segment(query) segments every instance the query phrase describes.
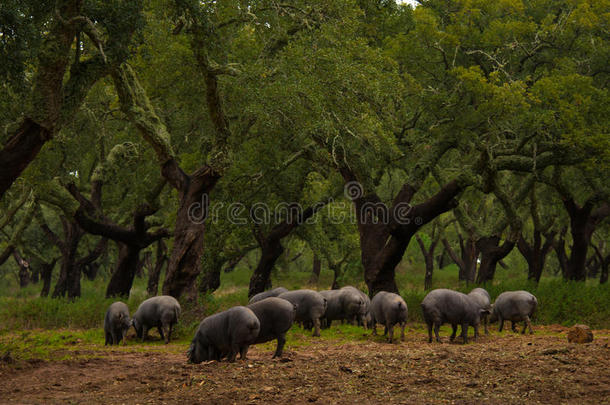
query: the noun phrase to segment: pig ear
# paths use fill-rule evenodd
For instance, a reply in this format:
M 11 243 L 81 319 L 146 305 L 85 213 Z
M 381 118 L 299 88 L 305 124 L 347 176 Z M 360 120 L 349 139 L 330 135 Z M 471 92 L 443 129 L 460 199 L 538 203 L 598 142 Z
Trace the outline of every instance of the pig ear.
M 119 320 L 122 320 L 124 315 L 121 313 L 120 312 L 118 316 Z

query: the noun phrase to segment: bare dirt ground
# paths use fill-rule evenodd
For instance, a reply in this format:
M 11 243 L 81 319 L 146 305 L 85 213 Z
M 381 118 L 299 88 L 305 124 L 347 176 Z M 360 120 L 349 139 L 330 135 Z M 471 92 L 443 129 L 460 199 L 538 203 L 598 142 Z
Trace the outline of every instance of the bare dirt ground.
M 247 361 L 228 362 L 212 362 L 195 365 L 185 363 L 185 344 L 158 345 L 130 350 L 130 345 L 124 348 L 77 351 L 81 359 L 49 362 L 31 360 L 24 364 L 0 364 L 0 402 L 28 404 L 68 403 L 157 404 L 215 404 L 254 403 L 292 404 L 313 403 L 325 404 L 470 403 L 503 404 L 540 403 L 586 403 L 595 404 L 610 403 L 610 346 L 609 331 L 593 331 L 597 338 L 593 343 L 580 345 L 567 343 L 562 326 L 538 327 L 534 336 L 508 333 L 485 336 L 470 344 L 428 344 L 425 335 L 419 331 L 409 331 L 405 342 L 390 344 L 369 340 L 352 342 L 304 337 L 305 345 L 297 347 L 288 347 L 282 360 L 271 360 L 274 346 L 251 346 Z

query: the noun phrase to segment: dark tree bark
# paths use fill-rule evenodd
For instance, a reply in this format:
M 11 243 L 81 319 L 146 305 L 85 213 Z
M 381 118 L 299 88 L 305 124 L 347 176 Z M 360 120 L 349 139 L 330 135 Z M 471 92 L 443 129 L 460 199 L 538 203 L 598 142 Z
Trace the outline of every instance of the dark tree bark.
M 72 299 L 80 296 L 80 288 L 81 268 L 76 265 L 78 244 L 83 236 L 84 232 L 77 223 L 62 216 L 61 220 L 63 231 L 63 239 L 59 238 L 46 224 L 41 225 L 43 230 L 47 236 L 58 248 L 62 254 L 60 272 L 52 296 L 54 298 L 67 296 Z
M 455 198 L 463 191 L 466 185 L 454 180 L 443 186 L 437 194 L 431 197 L 424 202 L 414 206 L 409 204 L 417 189 L 408 184 L 404 185 L 395 198 L 391 207 L 382 203 L 378 196 L 374 193 L 364 196 L 361 189 L 356 191 L 356 197 L 352 200 L 355 206 L 357 223 L 359 232 L 362 264 L 365 270 L 364 274 L 366 283 L 371 297 L 379 291 L 399 292 L 395 281 L 395 268 L 400 262 L 411 239 L 420 228 L 435 218 L 457 206 Z M 358 184 L 354 173 L 348 169 L 342 167 L 340 171 L 347 185 L 352 184 Z
M 263 235 L 259 228 L 254 229 L 255 237 L 261 249 L 261 256 L 257 266 L 253 273 L 250 280 L 248 297 L 250 297 L 265 290 L 271 286 L 271 272 L 277 260 L 284 251 L 281 241 L 284 237 L 288 236 L 296 227 L 302 224 L 326 204 L 326 202 L 309 207 L 295 215 L 291 213 L 289 218 L 274 226 L 267 235 Z
M 144 269 L 150 271 L 151 265 L 152 267 L 151 260 L 151 253 L 150 251 L 146 251 L 141 257 L 138 262 L 136 272 L 136 277 L 141 278 L 143 277 L 144 273 Z
M 20 176 L 23 171 L 35 158 L 44 144 L 51 138 L 51 132 L 37 123 L 28 118 L 26 118 L 0 151 L 0 160 L 2 167 L 0 174 L 0 198 L 4 194 L 16 179 Z
M 606 261 L 602 263 L 602 270 L 600 276 L 600 284 L 604 284 L 608 282 L 609 271 L 610 265 L 610 257 L 608 257 Z
M 425 290 L 429 290 L 432 286 L 432 279 L 434 268 L 434 252 L 439 240 L 438 236 L 433 238 L 428 249 L 427 250 L 423 241 L 419 236 L 420 235 L 415 235 L 416 240 L 424 257 L 425 261 L 425 273 L 424 286 Z
M 156 296 L 158 293 L 158 287 L 160 275 L 164 266 L 168 259 L 167 254 L 167 248 L 163 240 L 161 239 L 157 241 L 157 249 L 155 265 L 149 274 L 148 282 L 147 287 L 147 292 L 149 296 Z
M 460 247 L 460 256 L 455 252 L 445 237 L 442 241 L 446 251 L 459 268 L 458 279 L 462 281 L 474 282 L 475 280 L 477 269 L 477 260 L 480 253 L 476 245 L 476 242 L 473 237 L 469 236 L 465 241 L 460 233 L 458 234 Z
M 33 284 L 37 284 L 40 280 L 40 268 L 37 266 L 31 266 L 30 269 L 31 281 Z
M 101 238 L 92 251 L 86 256 L 82 258 L 77 261 L 76 265 L 81 267 L 81 271 L 88 279 L 92 281 L 96 278 L 99 269 L 99 265 L 95 262 L 105 251 L 107 247 L 107 238 Z
M 498 262 L 508 255 L 517 242 L 507 239 L 500 247 L 500 237 L 496 235 L 479 238 L 476 243 L 478 248 L 481 253 L 481 261 L 477 278 L 477 283 L 484 283 L 493 280 Z
M 565 208 L 570 218 L 570 224 L 572 239 L 572 245 L 570 255 L 567 264 L 566 279 L 582 281 L 586 280 L 586 263 L 588 251 L 592 235 L 597 225 L 606 217 L 610 214 L 610 204 L 604 203 L 598 208 L 594 210 L 595 202 L 594 198 L 588 200 L 582 207 L 578 205 L 572 197 L 563 196 L 562 200 Z
M 220 287 L 220 279 L 221 271 L 224 260 L 222 251 L 215 250 L 210 252 L 209 247 L 203 257 L 203 265 L 204 271 L 199 286 L 199 292 L 202 294 L 207 294 L 213 292 Z
M 140 248 L 138 245 L 126 244 L 118 242 L 117 245 L 119 249 L 118 263 L 113 273 L 106 290 L 106 297 L 121 296 L 128 297 L 136 274 L 139 260 Z
M 78 190 L 74 184 L 69 184 L 66 188 L 80 204 L 74 216 L 81 227 L 89 233 L 113 240 L 119 244 L 119 259 L 106 290 L 106 297 L 121 296 L 128 298 L 139 262 L 139 253 L 151 244 L 162 238 L 166 237 L 170 234 L 164 228 L 152 233 L 148 232 L 149 224 L 146 223 L 146 217 L 155 213 L 157 208 L 145 203 L 137 207 L 133 215 L 133 224 L 129 227 L 121 227 L 104 218 L 98 209 L 99 205 L 85 198 Z M 162 186 L 155 191 L 155 197 L 161 192 Z M 95 217 L 101 218 L 100 222 L 91 218 Z
M 173 245 L 163 286 L 163 294 L 180 297 L 185 290 L 195 282 L 200 272 L 200 260 L 203 253 L 204 245 L 205 220 L 208 214 L 209 194 L 220 177 L 209 166 L 204 166 L 190 175 L 186 175 L 172 159 L 172 163 L 163 167 L 163 173 L 166 179 L 180 192 L 180 203 L 175 224 Z
M 316 284 L 318 283 L 321 269 L 321 261 L 318 256 L 314 253 L 313 257 L 312 274 L 309 281 L 309 284 Z
M 335 263 L 331 265 L 329 265 L 330 268 L 333 272 L 333 281 L 331 285 L 331 289 L 334 290 L 341 288 L 338 281 L 341 276 L 341 267 L 342 267 L 340 263 Z
M 610 265 L 610 254 L 604 255 L 601 248 L 593 244 L 591 245 L 594 249 L 596 257 L 601 269 L 600 278 L 600 284 L 604 284 L 608 282 L 608 272 Z
M 13 250 L 13 257 L 15 261 L 19 268 L 18 276 L 19 280 L 20 288 L 23 288 L 30 284 L 31 280 L 30 267 L 30 263 L 22 257 L 17 250 Z
M 518 249 L 526 260 L 528 264 L 528 279 L 533 280 L 537 283 L 539 282 L 542 274 L 547 256 L 553 246 L 556 232 L 552 231 L 547 235 L 545 237 L 546 241 L 542 244 L 542 232 L 539 230 L 534 230 L 534 237 L 532 245 L 521 234 L 517 243 Z
M 567 232 L 567 227 L 564 227 L 559 234 L 556 240 L 553 245 L 557 258 L 563 279 L 567 279 L 568 269 L 568 258 L 565 247 L 565 235 Z
M 49 262 L 43 262 L 39 265 L 41 265 L 41 277 L 43 282 L 43 286 L 40 295 L 42 297 L 47 297 L 50 291 L 53 270 L 58 259 L 56 258 Z
M 0 254 L 0 265 L 4 264 L 11 256 L 12 255 L 15 248 L 14 246 L 10 245 L 9 244 Z

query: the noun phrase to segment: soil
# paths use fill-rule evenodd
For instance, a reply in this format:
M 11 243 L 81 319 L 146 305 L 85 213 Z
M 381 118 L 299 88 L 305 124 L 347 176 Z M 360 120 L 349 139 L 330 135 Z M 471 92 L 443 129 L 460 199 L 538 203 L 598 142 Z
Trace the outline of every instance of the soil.
M 591 344 L 568 343 L 562 326 L 537 327 L 535 335 L 522 335 L 509 332 L 480 337 L 477 342 L 464 345 L 458 343 L 427 343 L 427 337 L 420 331 L 408 331 L 405 342 L 389 344 L 379 338 L 352 342 L 306 337 L 299 347 L 287 347 L 282 359 L 271 359 L 275 345 L 251 347 L 246 361 L 226 362 L 209 362 L 197 365 L 186 363 L 184 344 L 156 345 L 137 345 L 114 349 L 102 348 L 78 352 L 79 360 L 45 362 L 32 360 L 25 364 L 8 364 L 0 362 L 0 402 L 27 404 L 57 403 L 166 404 L 207 404 L 260 403 L 289 404 L 450 403 L 458 404 L 585 403 L 598 404 L 610 402 L 610 344 L 608 331 L 593 331 L 596 338 Z

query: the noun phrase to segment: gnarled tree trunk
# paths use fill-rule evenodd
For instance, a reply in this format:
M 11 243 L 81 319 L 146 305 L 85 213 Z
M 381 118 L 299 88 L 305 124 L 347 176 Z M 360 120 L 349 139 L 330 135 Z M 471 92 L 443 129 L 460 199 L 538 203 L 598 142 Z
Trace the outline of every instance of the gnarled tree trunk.
M 528 279 L 533 280 L 537 283 L 539 282 L 544 268 L 546 258 L 554 243 L 554 239 L 555 231 L 546 236 L 546 241 L 542 244 L 542 233 L 538 230 L 534 230 L 534 239 L 532 244 L 529 244 L 521 234 L 517 243 L 518 249 L 526 260 L 528 264 Z
M 180 183 L 180 204 L 177 215 L 174 230 L 173 248 L 169 260 L 166 275 L 163 286 L 163 294 L 180 297 L 185 290 L 195 282 L 200 272 L 200 260 L 203 253 L 204 245 L 205 220 L 208 214 L 209 194 L 220 177 L 210 168 L 205 166 L 189 176 L 182 172 L 182 176 L 187 176 Z
M 570 224 L 572 239 L 572 245 L 570 255 L 567 264 L 566 278 L 570 280 L 577 280 L 582 281 L 586 280 L 586 264 L 588 248 L 591 242 L 592 235 L 597 225 L 606 217 L 610 214 L 610 204 L 606 203 L 594 211 L 594 199 L 588 200 L 582 207 L 578 206 L 572 197 L 567 198 L 563 197 L 563 203 L 570 218 Z
M 411 239 L 420 228 L 443 213 L 449 211 L 457 205 L 456 198 L 463 190 L 466 185 L 454 180 L 443 186 L 439 192 L 422 203 L 412 206 L 410 202 L 417 189 L 405 183 L 394 200 L 391 208 L 383 204 L 377 195 L 372 193 L 364 197 L 361 188 L 355 191 L 356 197 L 352 199 L 356 210 L 356 216 L 360 240 L 362 264 L 365 270 L 364 277 L 371 297 L 380 291 L 399 292 L 395 280 L 395 268 L 400 262 Z M 347 186 L 358 184 L 353 172 L 345 168 L 340 169 Z
M 167 254 L 167 249 L 165 244 L 161 238 L 157 243 L 157 251 L 155 264 L 148 276 L 147 290 L 148 296 L 156 296 L 158 293 L 158 287 L 160 275 L 163 267 L 168 259 Z
M 31 281 L 30 263 L 26 260 L 21 257 L 17 250 L 13 250 L 13 257 L 15 261 L 19 268 L 18 276 L 19 280 L 20 288 L 26 287 Z
M 284 250 L 281 244 L 281 239 L 287 236 L 298 226 L 313 215 L 327 203 L 320 203 L 299 212 L 295 216 L 291 212 L 291 216 L 273 227 L 268 235 L 263 235 L 260 229 L 256 228 L 254 233 L 261 250 L 261 256 L 258 264 L 251 277 L 250 282 L 248 296 L 251 297 L 256 294 L 261 292 L 271 286 L 271 272 L 278 258 L 280 257 Z
M 41 263 L 41 277 L 43 282 L 43 286 L 40 295 L 42 297 L 47 297 L 50 291 L 52 275 L 53 270 L 57 261 L 57 257 L 50 262 L 45 262 Z
M 430 245 L 427 250 L 422 239 L 416 234 L 416 240 L 424 257 L 425 261 L 425 271 L 424 286 L 425 290 L 429 290 L 432 285 L 432 279 L 434 268 L 434 253 L 436 246 L 438 243 L 438 238 L 433 238 Z
M 453 261 L 458 267 L 458 279 L 461 281 L 474 282 L 475 280 L 477 269 L 477 261 L 480 252 L 476 246 L 476 240 L 470 235 L 465 241 L 462 236 L 458 233 L 460 246 L 460 255 L 458 256 L 449 243 L 446 238 L 441 239 L 445 249 Z
M 309 281 L 309 284 L 316 284 L 318 283 L 321 270 L 321 261 L 318 256 L 314 253 L 313 257 L 312 270 L 312 274 Z
M 500 237 L 496 235 L 491 236 L 482 237 L 477 240 L 477 247 L 481 253 L 481 261 L 477 278 L 477 283 L 484 283 L 493 280 L 498 262 L 508 255 L 514 247 L 516 243 L 515 241 L 507 240 L 500 247 Z
M 118 264 L 110 280 L 106 290 L 106 297 L 121 296 L 128 298 L 138 266 L 139 256 L 141 250 L 140 246 L 131 244 L 129 245 L 119 242 L 117 244 L 119 248 Z
M 4 194 L 16 179 L 20 176 L 23 171 L 34 159 L 38 154 L 43 145 L 51 138 L 51 132 L 37 123 L 30 119 L 26 118 L 0 151 L 0 162 L 2 166 L 2 170 L 0 170 L 0 197 Z

